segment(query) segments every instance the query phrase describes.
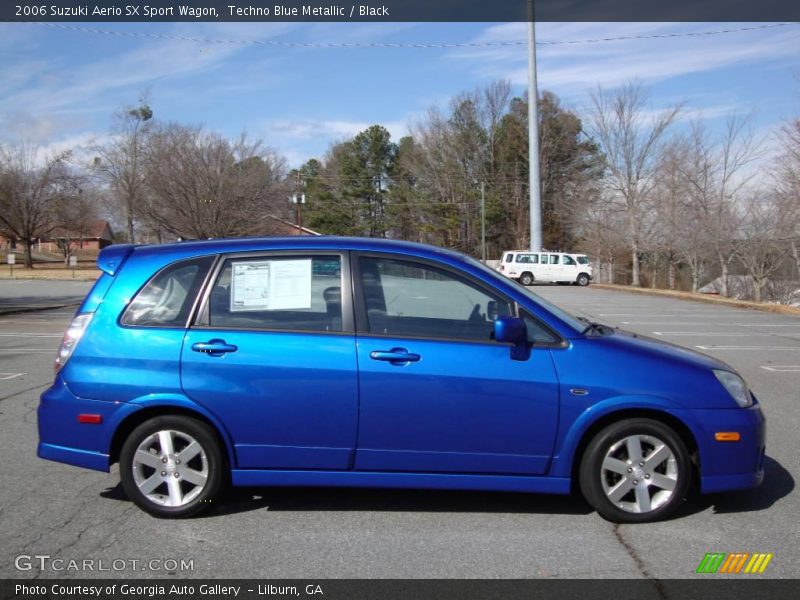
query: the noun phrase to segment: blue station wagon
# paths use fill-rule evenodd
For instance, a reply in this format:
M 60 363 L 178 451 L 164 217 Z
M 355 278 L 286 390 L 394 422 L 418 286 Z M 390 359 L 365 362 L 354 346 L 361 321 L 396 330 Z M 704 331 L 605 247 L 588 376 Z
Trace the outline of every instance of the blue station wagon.
M 644 522 L 665 518 L 679 508 L 692 485 L 704 493 L 751 488 L 762 481 L 766 425 L 757 400 L 733 368 L 709 356 L 574 317 L 467 256 L 431 246 L 387 240 L 328 237 L 231 239 L 144 246 L 114 245 L 102 251 L 97 262 L 102 273 L 67 330 L 57 356 L 55 383 L 43 393 L 38 411 L 39 457 L 105 472 L 117 462 L 124 491 L 141 508 L 158 517 L 192 516 L 220 499 L 226 486 L 342 486 L 492 490 L 564 494 L 579 491 L 603 517 L 616 522 Z

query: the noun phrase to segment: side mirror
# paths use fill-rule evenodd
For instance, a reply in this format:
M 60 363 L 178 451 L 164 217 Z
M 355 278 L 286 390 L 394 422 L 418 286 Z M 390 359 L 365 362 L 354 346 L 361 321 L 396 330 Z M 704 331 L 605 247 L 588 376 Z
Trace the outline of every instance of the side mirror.
M 494 337 L 496 341 L 503 343 L 508 343 L 512 344 L 511 351 L 511 359 L 523 361 L 528 359 L 530 355 L 530 345 L 527 339 L 527 329 L 524 320 L 518 317 L 506 316 L 501 316 L 494 320 Z

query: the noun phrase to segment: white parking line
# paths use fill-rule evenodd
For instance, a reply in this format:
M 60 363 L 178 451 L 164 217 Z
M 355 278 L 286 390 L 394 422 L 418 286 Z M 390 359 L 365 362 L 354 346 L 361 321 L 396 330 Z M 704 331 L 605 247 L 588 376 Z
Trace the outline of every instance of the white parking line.
M 0 373 L 0 380 L 8 380 L 16 378 L 24 375 L 27 373 Z
M 63 336 L 61 334 L 39 333 L 15 332 L 0 332 L 0 336 L 5 337 L 13 337 L 34 338 L 38 337 L 49 338 L 58 338 Z
M 0 349 L 0 353 L 13 353 L 20 354 L 43 353 L 51 354 L 55 353 L 55 349 L 33 348 L 16 348 L 12 349 Z
M 722 320 L 728 322 L 740 322 L 744 318 L 750 319 L 748 322 L 756 323 L 761 322 L 766 318 L 768 319 L 774 315 L 734 315 L 717 312 L 705 314 L 704 313 L 680 314 L 669 312 L 663 313 L 644 313 L 640 314 L 630 313 L 622 316 L 626 316 L 649 319 L 665 317 L 687 319 L 707 319 Z
M 782 351 L 791 350 L 795 351 L 800 350 L 800 347 L 776 346 L 722 346 L 712 345 L 708 346 L 704 345 L 696 345 L 695 348 L 706 350 L 777 350 Z
M 800 372 L 800 365 L 788 365 L 786 366 L 761 366 L 761 368 L 768 371 L 777 372 Z
M 662 336 L 666 335 L 671 336 L 704 336 L 727 337 L 743 337 L 766 336 L 776 336 L 781 334 L 769 332 L 758 332 L 754 331 L 740 332 L 665 332 L 653 331 L 652 333 L 656 335 Z M 796 332 L 781 332 L 782 335 L 796 335 L 800 334 L 800 330 Z
M 621 324 L 630 325 L 681 325 L 686 326 L 695 324 L 695 322 L 691 322 L 684 320 L 682 321 L 620 321 Z M 712 320 L 707 320 L 708 324 L 712 324 L 716 326 L 732 326 L 743 325 L 742 323 L 724 322 L 716 322 Z M 763 326 L 759 323 L 754 323 L 748 326 L 756 327 Z M 797 326 L 796 323 L 790 326 Z
M 738 325 L 745 327 L 795 327 L 798 325 L 795 323 L 773 324 L 761 323 L 763 324 L 755 323 L 735 323 Z
M 621 316 L 650 318 L 659 317 L 684 317 L 689 315 L 669 314 L 651 314 L 629 313 L 596 313 L 600 316 Z

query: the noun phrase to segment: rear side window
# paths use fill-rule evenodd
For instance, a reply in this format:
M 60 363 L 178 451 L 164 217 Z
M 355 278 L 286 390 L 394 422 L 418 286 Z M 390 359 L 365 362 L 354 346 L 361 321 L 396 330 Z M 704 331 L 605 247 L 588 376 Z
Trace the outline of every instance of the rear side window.
M 235 258 L 226 261 L 210 293 L 208 301 L 208 326 L 229 329 L 253 329 L 338 332 L 343 331 L 342 314 L 341 261 L 340 256 L 297 256 Z
M 509 253 L 505 255 L 505 262 L 507 262 L 508 263 L 513 261 L 514 254 Z
M 214 258 L 209 256 L 177 262 L 170 265 L 158 272 L 139 292 L 126 309 L 121 319 L 122 324 L 128 326 L 161 327 L 185 327 L 191 308 Z

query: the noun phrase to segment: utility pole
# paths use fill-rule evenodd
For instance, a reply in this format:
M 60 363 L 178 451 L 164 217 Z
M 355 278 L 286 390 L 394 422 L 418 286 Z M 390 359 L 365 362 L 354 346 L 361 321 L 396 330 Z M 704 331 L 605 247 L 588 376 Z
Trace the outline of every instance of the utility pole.
M 298 227 L 302 231 L 302 206 L 305 202 L 305 195 L 301 190 L 301 175 L 300 170 L 296 171 L 295 184 L 295 191 L 289 200 L 295 205 L 295 220 Z
M 484 264 L 486 263 L 486 250 L 485 227 L 485 183 L 483 180 L 481 183 L 481 253 L 481 257 Z
M 530 223 L 530 251 L 541 251 L 542 241 L 539 148 L 537 80 L 536 71 L 535 25 L 532 1 L 529 5 L 528 40 L 528 61 L 529 81 L 528 92 L 529 158 Z

